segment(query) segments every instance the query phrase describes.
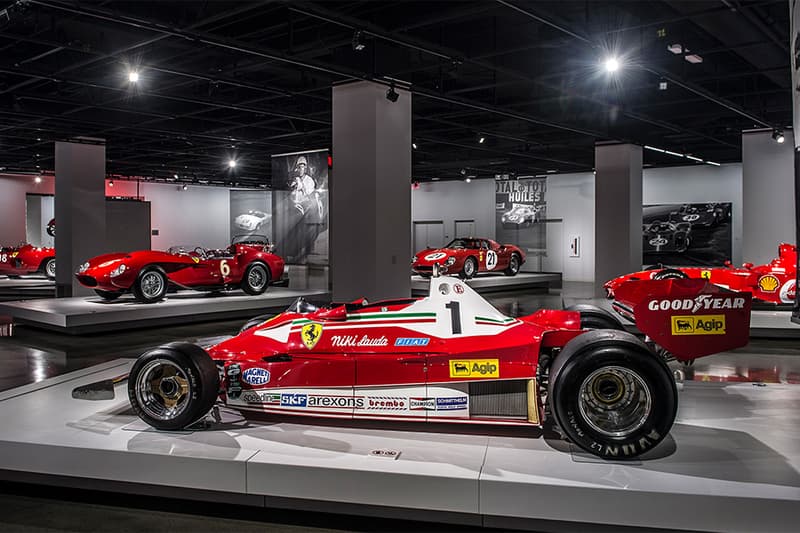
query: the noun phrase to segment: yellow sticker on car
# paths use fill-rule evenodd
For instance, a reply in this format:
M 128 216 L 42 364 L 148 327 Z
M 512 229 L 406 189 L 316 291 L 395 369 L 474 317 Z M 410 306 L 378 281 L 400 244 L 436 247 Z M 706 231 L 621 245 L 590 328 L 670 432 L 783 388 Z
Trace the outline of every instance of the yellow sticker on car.
M 450 371 L 449 374 L 451 378 L 500 378 L 499 363 L 499 359 L 469 359 L 467 360 L 449 360 L 449 367 Z
M 304 344 L 308 349 L 312 349 L 320 339 L 323 329 L 322 325 L 317 323 L 311 323 L 304 325 L 301 329 L 301 338 Z
M 777 277 L 771 274 L 768 274 L 761 277 L 758 281 L 758 286 L 762 291 L 771 293 L 776 292 L 780 284 L 780 283 Z
M 688 315 L 684 316 L 671 316 L 671 331 L 672 335 L 722 335 L 726 333 L 726 319 L 725 315 Z
M 711 271 L 709 270 L 705 270 L 701 271 L 701 278 L 708 280 L 712 279 L 711 278 Z

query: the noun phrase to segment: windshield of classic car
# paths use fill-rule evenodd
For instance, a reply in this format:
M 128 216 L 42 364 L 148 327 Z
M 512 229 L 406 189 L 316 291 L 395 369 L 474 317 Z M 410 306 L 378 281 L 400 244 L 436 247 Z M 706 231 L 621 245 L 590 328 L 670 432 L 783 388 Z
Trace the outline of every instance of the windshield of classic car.
M 177 245 L 169 248 L 168 253 L 175 255 L 179 255 L 183 254 L 190 255 L 205 255 L 205 249 L 199 246 L 185 245 Z
M 480 241 L 473 239 L 454 239 L 444 247 L 447 248 L 459 248 L 476 249 L 480 248 Z

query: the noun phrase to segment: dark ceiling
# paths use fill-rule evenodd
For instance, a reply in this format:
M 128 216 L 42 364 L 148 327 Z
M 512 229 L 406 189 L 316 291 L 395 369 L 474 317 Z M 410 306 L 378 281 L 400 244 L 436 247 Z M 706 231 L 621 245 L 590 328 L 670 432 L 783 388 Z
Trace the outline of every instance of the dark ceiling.
M 0 3 L 0 68 L 0 169 L 30 171 L 53 169 L 53 141 L 78 136 L 106 139 L 109 174 L 247 185 L 270 185 L 270 155 L 331 145 L 331 86 L 354 78 L 409 84 L 413 95 L 413 179 L 487 177 L 500 173 L 535 174 L 591 170 L 596 140 L 616 139 L 649 145 L 721 163 L 741 160 L 740 130 L 755 127 L 785 127 L 791 124 L 788 0 L 658 1 L 397 1 L 385 2 L 87 1 L 29 0 Z M 646 165 L 687 164 L 688 160 L 646 149 Z M 604 71 L 601 63 L 613 54 L 619 56 L 622 68 L 612 75 Z M 137 84 L 127 80 L 130 68 L 141 73 Z M 227 169 L 230 156 L 239 162 L 234 170 Z M 355 50 L 356 31 L 363 50 Z M 691 63 L 692 55 L 701 56 L 702 63 Z

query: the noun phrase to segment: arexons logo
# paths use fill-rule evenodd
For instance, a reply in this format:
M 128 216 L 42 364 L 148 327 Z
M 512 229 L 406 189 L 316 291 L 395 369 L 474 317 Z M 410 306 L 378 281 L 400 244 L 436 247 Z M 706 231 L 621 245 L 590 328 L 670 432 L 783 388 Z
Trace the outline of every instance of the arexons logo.
M 648 310 L 653 311 L 688 311 L 695 314 L 699 311 L 725 309 L 744 309 L 745 298 L 735 297 L 715 297 L 706 294 L 702 294 L 693 299 L 651 300 L 648 304 Z

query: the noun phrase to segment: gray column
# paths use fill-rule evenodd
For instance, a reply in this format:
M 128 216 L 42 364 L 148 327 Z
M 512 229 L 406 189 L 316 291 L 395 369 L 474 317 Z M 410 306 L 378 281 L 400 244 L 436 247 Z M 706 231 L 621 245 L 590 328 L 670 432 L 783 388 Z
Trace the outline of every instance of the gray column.
M 598 143 L 595 148 L 595 286 L 599 288 L 608 280 L 623 274 L 641 269 L 642 261 L 642 148 L 637 145 L 613 143 Z
M 795 243 L 794 150 L 794 139 L 791 131 L 785 131 L 785 142 L 777 143 L 772 137 L 772 130 L 743 131 L 742 140 L 742 215 L 743 219 L 742 250 L 742 260 L 756 264 L 764 264 L 776 256 L 778 244 L 782 242 Z
M 106 239 L 105 230 L 105 145 L 100 141 L 93 140 L 85 142 L 56 142 L 55 151 L 55 201 L 57 272 L 56 277 L 56 291 L 58 297 L 92 294 L 92 291 L 81 286 L 74 277 L 74 273 L 78 266 L 88 259 L 104 252 Z
M 386 98 L 387 87 L 368 81 L 333 87 L 333 167 L 330 185 L 330 265 L 334 301 L 350 300 L 363 296 L 371 300 L 410 296 L 411 232 L 410 228 L 411 168 L 411 93 L 400 89 L 398 101 L 392 102 Z

